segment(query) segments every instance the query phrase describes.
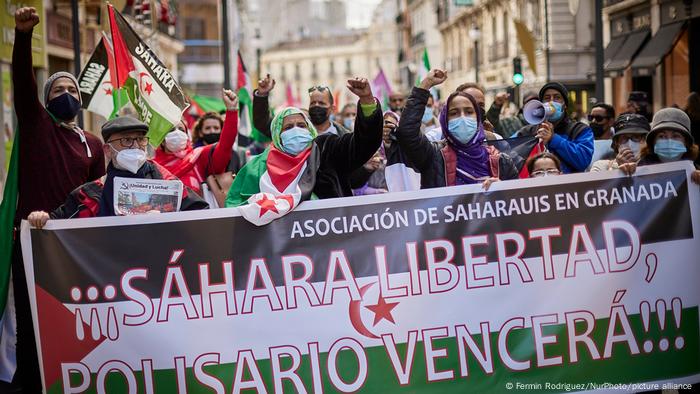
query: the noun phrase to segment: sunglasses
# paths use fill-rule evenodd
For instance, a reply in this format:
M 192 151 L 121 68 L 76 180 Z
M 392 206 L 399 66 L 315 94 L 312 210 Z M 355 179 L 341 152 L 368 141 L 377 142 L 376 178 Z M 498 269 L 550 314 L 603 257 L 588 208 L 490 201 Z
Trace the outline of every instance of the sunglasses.
M 588 115 L 588 120 L 591 121 L 602 122 L 610 117 L 598 115 Z
M 331 91 L 329 87 L 328 86 L 320 85 L 316 85 L 318 86 L 313 86 L 308 89 L 309 94 L 315 91 L 317 91 L 322 92 L 327 91 L 330 97 L 330 100 L 332 104 L 333 102 L 333 96 Z

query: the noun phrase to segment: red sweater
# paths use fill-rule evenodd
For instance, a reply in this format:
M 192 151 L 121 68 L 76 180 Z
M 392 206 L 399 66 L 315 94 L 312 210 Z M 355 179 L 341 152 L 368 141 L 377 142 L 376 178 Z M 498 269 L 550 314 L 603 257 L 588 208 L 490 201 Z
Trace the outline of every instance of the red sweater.
M 238 111 L 227 111 L 219 142 L 215 144 L 194 148 L 188 144 L 186 157 L 179 158 L 172 154 L 165 151 L 162 146 L 157 149 L 154 161 L 165 168 L 180 179 L 184 185 L 201 195 L 201 185 L 209 175 L 225 173 L 231 158 L 233 145 L 236 139 L 238 131 Z
M 15 30 L 15 40 L 12 57 L 12 73 L 14 100 L 14 106 L 18 121 L 19 143 L 19 191 L 16 221 L 26 218 L 31 211 L 40 210 L 50 212 L 61 206 L 71 192 L 83 184 L 99 178 L 105 174 L 105 162 L 101 139 L 87 132 L 85 134 L 93 157 L 88 157 L 86 147 L 78 134 L 55 123 L 39 100 L 37 85 L 32 66 L 32 33 L 26 33 Z

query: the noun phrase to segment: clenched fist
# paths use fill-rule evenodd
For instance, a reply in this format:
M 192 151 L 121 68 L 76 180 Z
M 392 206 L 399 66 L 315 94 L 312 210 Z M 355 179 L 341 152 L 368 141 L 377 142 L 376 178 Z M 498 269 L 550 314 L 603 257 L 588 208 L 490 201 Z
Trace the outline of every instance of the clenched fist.
M 16 10 L 15 15 L 15 23 L 17 31 L 26 32 L 31 32 L 34 26 L 36 26 L 39 22 L 39 15 L 34 7 L 23 7 Z
M 428 90 L 433 87 L 441 84 L 447 79 L 447 75 L 446 71 L 439 69 L 432 69 L 429 73 L 420 83 L 420 87 L 426 90 Z
M 366 78 L 361 78 L 357 77 L 347 81 L 347 87 L 353 94 L 357 95 L 360 99 L 360 104 L 374 104 L 375 100 L 373 96 L 369 82 Z
M 262 96 L 266 96 L 274 89 L 276 81 L 273 79 L 271 79 L 270 74 L 266 74 L 265 78 L 258 81 L 258 87 L 257 91 L 258 95 Z

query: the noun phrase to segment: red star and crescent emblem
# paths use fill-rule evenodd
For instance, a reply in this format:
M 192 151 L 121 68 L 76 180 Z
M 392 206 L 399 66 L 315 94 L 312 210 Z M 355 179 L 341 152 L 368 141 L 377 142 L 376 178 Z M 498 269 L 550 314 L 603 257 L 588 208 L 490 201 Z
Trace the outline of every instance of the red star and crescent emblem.
M 145 72 L 141 72 L 140 74 L 139 72 L 139 85 L 142 91 L 146 93 L 150 96 L 150 95 L 153 91 L 153 86 L 152 82 L 150 82 L 145 78 L 151 78 L 150 74 L 149 74 Z
M 280 214 L 279 213 L 276 206 L 276 199 L 268 199 L 267 195 L 263 194 L 262 198 L 255 203 L 260 206 L 260 210 L 259 217 L 262 217 L 266 212 L 271 211 L 275 213 Z
M 399 304 L 398 302 L 392 303 L 387 303 L 384 298 L 384 297 L 380 295 L 377 304 L 373 305 L 365 306 L 365 308 L 371 311 L 375 314 L 373 325 L 374 327 L 383 319 L 395 324 L 391 311 Z
M 361 300 L 350 301 L 349 308 L 350 321 L 353 327 L 358 333 L 372 339 L 379 339 L 379 336 L 370 331 L 365 325 L 362 320 L 360 312 L 360 306 L 365 297 L 365 295 L 371 287 L 378 282 L 371 282 L 361 287 L 360 292 Z M 394 325 L 396 323 L 392 314 L 392 311 L 400 302 L 387 302 L 380 292 L 376 305 L 366 305 L 364 307 L 374 313 L 373 327 L 375 326 L 383 320 L 386 320 Z
M 113 91 L 113 86 L 110 81 L 104 81 L 103 83 L 102 81 L 103 89 L 106 95 L 112 95 Z

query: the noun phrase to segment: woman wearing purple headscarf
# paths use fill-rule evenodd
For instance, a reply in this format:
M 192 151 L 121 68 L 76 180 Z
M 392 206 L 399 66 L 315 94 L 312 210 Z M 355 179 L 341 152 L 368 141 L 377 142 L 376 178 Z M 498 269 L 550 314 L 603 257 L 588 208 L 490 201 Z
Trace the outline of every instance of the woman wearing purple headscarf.
M 402 151 L 412 163 L 421 173 L 421 189 L 447 186 L 482 183 L 486 189 L 495 180 L 518 179 L 518 172 L 510 157 L 484 144 L 485 137 L 481 114 L 476 100 L 466 93 L 454 92 L 448 98 L 440 114 L 439 118 L 444 140 L 431 143 L 420 131 L 421 119 L 430 93 L 429 89 L 444 82 L 448 76 L 441 70 L 432 70 L 419 86 L 413 89 L 403 112 L 396 134 L 398 143 Z

